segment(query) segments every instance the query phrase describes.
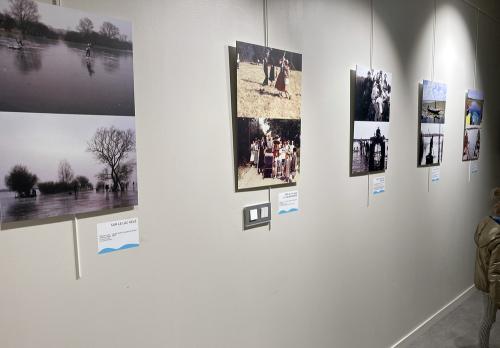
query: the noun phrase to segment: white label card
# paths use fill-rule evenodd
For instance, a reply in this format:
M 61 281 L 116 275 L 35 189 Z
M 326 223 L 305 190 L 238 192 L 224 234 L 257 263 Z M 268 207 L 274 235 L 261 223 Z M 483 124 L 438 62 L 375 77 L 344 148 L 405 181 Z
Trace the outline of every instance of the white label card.
M 471 161 L 470 164 L 470 173 L 473 174 L 477 174 L 479 171 L 479 163 L 476 159 L 475 161 Z
M 373 195 L 377 195 L 382 193 L 385 192 L 385 176 L 378 176 L 373 179 Z
M 284 214 L 298 211 L 299 209 L 299 192 L 297 191 L 287 191 L 289 192 L 280 193 L 279 195 L 278 210 L 278 214 Z
M 431 181 L 434 182 L 438 182 L 440 179 L 440 167 L 432 167 L 431 172 Z
M 132 218 L 128 219 L 97 224 L 97 236 L 98 254 L 102 254 L 131 248 L 140 246 L 139 235 L 138 218 Z

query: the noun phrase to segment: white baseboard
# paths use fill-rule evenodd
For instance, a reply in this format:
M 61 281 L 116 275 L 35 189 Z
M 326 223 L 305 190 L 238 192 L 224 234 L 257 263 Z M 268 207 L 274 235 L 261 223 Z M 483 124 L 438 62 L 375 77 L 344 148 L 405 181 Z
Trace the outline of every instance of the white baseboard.
M 472 290 L 474 289 L 474 285 L 471 285 L 452 300 L 432 315 L 395 343 L 389 347 L 392 348 L 397 348 L 401 344 L 406 341 L 415 336 L 424 331 L 435 323 L 458 307 L 461 304 L 472 294 Z

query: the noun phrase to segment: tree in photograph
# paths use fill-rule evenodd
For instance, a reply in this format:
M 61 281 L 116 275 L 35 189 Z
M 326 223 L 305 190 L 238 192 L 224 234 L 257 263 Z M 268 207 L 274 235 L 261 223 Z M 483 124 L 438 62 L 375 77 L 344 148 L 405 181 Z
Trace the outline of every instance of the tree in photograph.
M 115 39 L 119 37 L 120 33 L 119 28 L 113 24 L 109 22 L 103 22 L 103 23 L 100 29 L 100 34 L 110 39 Z
M 9 14 L 13 17 L 19 29 L 20 29 L 24 35 L 30 23 L 34 23 L 38 22 L 39 16 L 38 10 L 38 6 L 36 2 L 32 0 L 9 0 L 10 9 Z
M 128 157 L 129 153 L 135 150 L 135 133 L 132 129 L 125 130 L 121 130 L 112 126 L 109 128 L 99 128 L 91 139 L 87 144 L 87 151 L 92 153 L 97 160 L 107 166 L 110 170 L 108 178 L 99 178 L 102 179 L 106 179 L 110 178 L 113 182 L 112 191 L 122 190 L 122 180 L 124 162 Z
M 71 183 L 74 177 L 74 173 L 71 166 L 67 160 L 63 160 L 59 162 L 58 173 L 59 181 L 67 184 Z
M 77 31 L 84 35 L 89 35 L 93 32 L 94 26 L 92 20 L 87 17 L 80 19 L 79 23 L 76 29 L 77 29 Z
M 26 166 L 20 165 L 15 165 L 11 170 L 5 178 L 5 185 L 12 191 L 17 193 L 21 196 L 29 196 L 34 186 L 38 180 L 37 176 L 29 171 Z
M 93 189 L 93 185 L 91 184 L 89 179 L 87 177 L 83 176 L 80 175 L 75 178 L 75 180 L 80 188 L 80 189 L 85 190 L 91 190 Z

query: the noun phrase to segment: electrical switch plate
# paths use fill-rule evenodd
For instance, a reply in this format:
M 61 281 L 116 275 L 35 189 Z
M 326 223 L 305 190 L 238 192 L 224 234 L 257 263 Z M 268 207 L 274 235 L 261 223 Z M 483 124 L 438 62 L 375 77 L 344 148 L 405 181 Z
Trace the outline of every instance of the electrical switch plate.
M 243 212 L 243 225 L 245 230 L 252 228 L 257 227 L 268 225 L 271 220 L 271 214 L 270 216 L 271 208 L 271 203 L 261 203 L 263 204 L 258 204 L 250 206 L 244 207 Z

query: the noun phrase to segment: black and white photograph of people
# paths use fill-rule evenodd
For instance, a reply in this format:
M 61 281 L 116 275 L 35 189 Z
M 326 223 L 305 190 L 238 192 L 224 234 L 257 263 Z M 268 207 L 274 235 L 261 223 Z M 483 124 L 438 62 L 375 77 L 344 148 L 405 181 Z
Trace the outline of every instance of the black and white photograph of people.
M 357 65 L 356 72 L 355 120 L 356 121 L 364 121 L 387 122 L 390 120 L 390 103 L 392 84 L 392 74 L 380 70 L 370 69 Z
M 379 172 L 387 169 L 389 146 L 389 122 L 356 121 L 354 124 L 354 131 L 352 143 L 352 160 L 351 175 L 363 175 L 372 172 Z
M 267 118 L 300 119 L 301 115 L 301 92 L 302 70 L 302 55 L 293 52 L 257 45 L 237 41 L 236 45 L 237 55 L 237 117 L 260 117 Z
M 299 179 L 300 155 L 300 120 L 271 119 L 259 118 L 238 118 L 238 168 L 237 173 L 238 189 L 245 189 L 295 183 Z

